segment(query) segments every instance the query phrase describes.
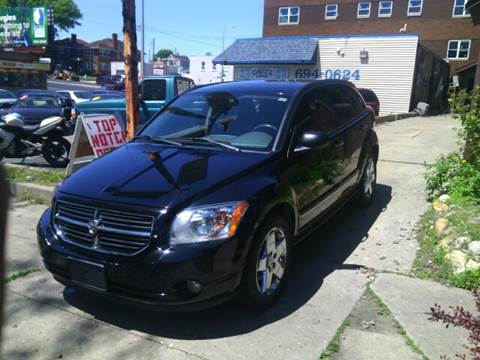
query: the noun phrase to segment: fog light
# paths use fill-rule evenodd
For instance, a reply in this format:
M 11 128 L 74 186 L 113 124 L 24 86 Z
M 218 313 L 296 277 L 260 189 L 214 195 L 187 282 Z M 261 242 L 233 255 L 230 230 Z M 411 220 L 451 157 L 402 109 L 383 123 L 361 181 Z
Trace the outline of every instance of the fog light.
M 196 294 L 200 293 L 202 290 L 202 286 L 200 282 L 193 280 L 188 280 L 187 283 L 187 287 L 190 292 Z

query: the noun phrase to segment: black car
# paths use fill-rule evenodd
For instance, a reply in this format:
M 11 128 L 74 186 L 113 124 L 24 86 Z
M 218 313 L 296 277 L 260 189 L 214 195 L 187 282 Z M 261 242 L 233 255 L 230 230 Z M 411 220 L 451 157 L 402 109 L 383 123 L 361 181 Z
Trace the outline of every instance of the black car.
M 35 90 L 31 90 L 29 91 L 23 91 L 18 93 L 18 100 L 9 110 L 10 113 L 17 113 L 21 115 L 24 121 L 25 125 L 37 125 L 46 118 L 54 116 L 63 116 L 69 119 L 72 104 L 69 100 L 54 92 Z
M 308 83 L 251 81 L 215 84 L 193 89 L 178 96 L 151 119 L 131 142 L 94 161 L 69 177 L 57 188 L 51 208 L 42 215 L 38 225 L 38 243 L 46 267 L 60 283 L 133 303 L 170 309 L 206 307 L 228 299 L 237 293 L 250 305 L 261 308 L 268 306 L 279 296 L 291 266 L 292 247 L 355 195 L 361 204 L 369 206 L 375 191 L 377 162 L 379 151 L 377 137 L 373 129 L 374 114 L 351 83 L 338 80 L 325 80 Z
M 96 77 L 96 84 L 102 86 L 107 84 L 111 84 L 120 83 L 122 80 L 122 76 L 118 75 L 101 75 Z

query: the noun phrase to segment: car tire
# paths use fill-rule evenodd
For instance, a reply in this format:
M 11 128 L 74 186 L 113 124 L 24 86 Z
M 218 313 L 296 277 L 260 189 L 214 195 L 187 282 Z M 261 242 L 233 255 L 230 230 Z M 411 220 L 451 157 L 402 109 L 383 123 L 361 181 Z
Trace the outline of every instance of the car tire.
M 250 248 L 244 271 L 240 288 L 240 296 L 243 303 L 253 308 L 260 310 L 268 308 L 277 300 L 285 285 L 289 270 L 292 258 L 291 247 L 291 227 L 283 216 L 276 214 L 267 218 L 257 231 Z
M 368 207 L 372 203 L 375 193 L 376 184 L 377 176 L 377 159 L 371 151 L 366 160 L 365 166 L 363 172 L 362 177 L 359 184 L 359 202 L 362 207 Z
M 63 167 L 67 166 L 69 161 L 68 157 L 70 152 L 71 145 L 65 138 L 58 136 L 47 138 L 42 145 L 42 149 L 43 155 L 45 159 L 51 166 L 56 167 Z

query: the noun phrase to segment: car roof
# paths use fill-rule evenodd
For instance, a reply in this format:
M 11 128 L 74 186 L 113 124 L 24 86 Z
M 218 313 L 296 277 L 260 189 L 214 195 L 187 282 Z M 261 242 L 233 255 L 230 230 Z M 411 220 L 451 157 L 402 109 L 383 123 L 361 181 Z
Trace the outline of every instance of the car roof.
M 189 93 L 201 93 L 215 91 L 225 92 L 234 91 L 257 93 L 269 93 L 273 92 L 277 93 L 281 92 L 291 96 L 305 89 L 313 88 L 325 85 L 346 85 L 351 87 L 355 86 L 351 83 L 343 80 L 322 80 L 300 81 L 280 81 L 258 80 L 252 80 L 250 81 L 237 81 L 211 84 L 203 86 L 200 86 L 189 91 Z

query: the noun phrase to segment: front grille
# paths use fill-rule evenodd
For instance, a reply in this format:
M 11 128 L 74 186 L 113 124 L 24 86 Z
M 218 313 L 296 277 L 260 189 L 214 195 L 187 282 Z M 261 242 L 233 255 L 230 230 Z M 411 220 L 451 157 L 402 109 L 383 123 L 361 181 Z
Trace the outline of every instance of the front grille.
M 64 241 L 71 244 L 101 252 L 116 254 L 131 255 L 140 251 L 146 247 L 150 241 L 154 220 L 153 216 L 101 208 L 74 203 L 61 201 L 56 201 L 54 210 L 53 225 L 58 236 Z

